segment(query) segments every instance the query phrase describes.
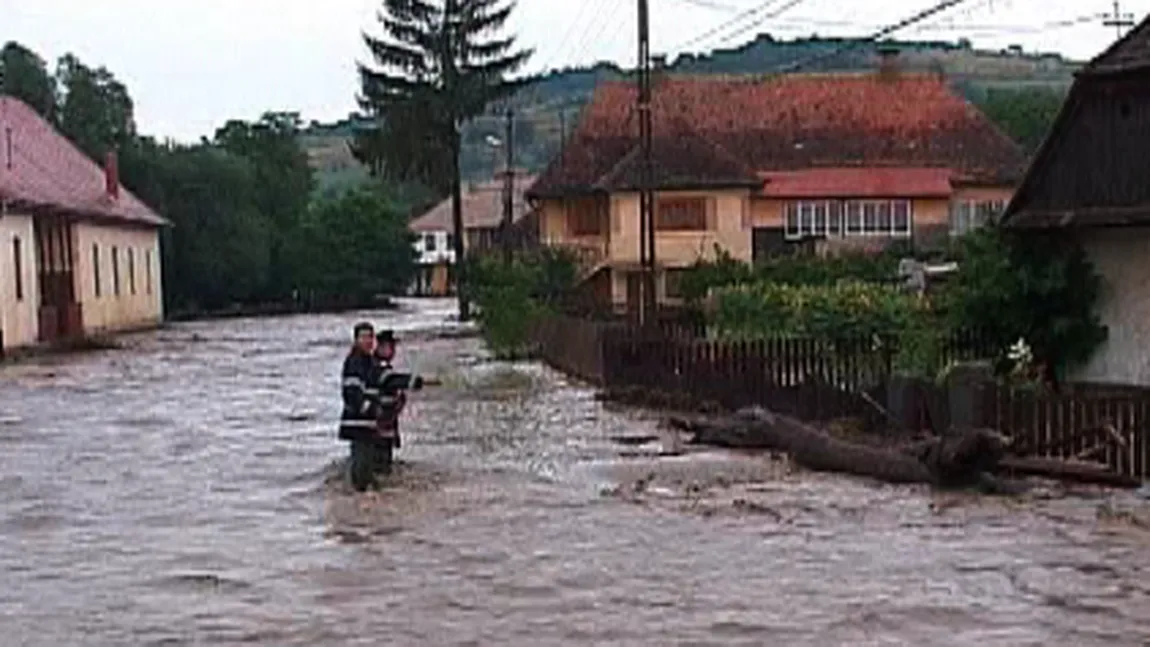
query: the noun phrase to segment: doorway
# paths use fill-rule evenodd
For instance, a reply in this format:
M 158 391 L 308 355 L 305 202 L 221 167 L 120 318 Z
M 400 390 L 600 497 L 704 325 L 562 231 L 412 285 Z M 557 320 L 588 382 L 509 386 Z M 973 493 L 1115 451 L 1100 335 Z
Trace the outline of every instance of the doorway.
M 53 217 L 37 217 L 34 222 L 36 245 L 36 256 L 40 296 L 38 316 L 39 340 L 46 343 L 77 339 L 83 335 L 83 329 L 80 304 L 76 300 L 75 281 L 74 227 L 70 221 Z

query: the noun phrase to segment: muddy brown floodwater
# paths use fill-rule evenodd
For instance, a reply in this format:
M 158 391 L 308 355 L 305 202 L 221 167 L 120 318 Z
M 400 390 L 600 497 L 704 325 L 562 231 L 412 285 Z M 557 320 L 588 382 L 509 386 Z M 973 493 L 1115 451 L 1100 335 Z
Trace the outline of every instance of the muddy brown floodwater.
M 614 436 L 657 434 L 653 419 L 603 408 L 589 391 L 536 364 L 500 366 L 486 361 L 479 341 L 450 336 L 449 303 L 426 302 L 372 317 L 402 331 L 405 363 L 445 383 L 412 398 L 399 471 L 381 494 L 355 497 L 341 483 L 344 447 L 334 439 L 339 369 L 353 315 L 195 323 L 128 338 L 124 350 L 0 367 L 0 640 L 4 646 L 242 644 L 273 645 L 959 645 L 1150 645 L 1150 510 L 1132 495 L 1047 488 L 1019 501 L 994 501 L 794 472 L 783 460 L 708 452 L 658 459 L 656 446 L 616 445 Z

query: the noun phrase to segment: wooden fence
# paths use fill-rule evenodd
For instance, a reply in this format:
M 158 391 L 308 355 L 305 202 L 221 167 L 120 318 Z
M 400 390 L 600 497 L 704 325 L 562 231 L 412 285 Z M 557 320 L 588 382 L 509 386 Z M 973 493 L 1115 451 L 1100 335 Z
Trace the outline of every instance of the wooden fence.
M 735 342 L 707 340 L 690 324 L 671 322 L 652 333 L 640 331 L 623 321 L 594 321 L 570 316 L 549 318 L 535 334 L 543 359 L 559 370 L 605 387 L 641 387 L 685 396 L 696 401 L 712 401 L 729 408 L 759 405 L 809 421 L 826 421 L 851 417 L 872 432 L 902 426 L 914 431 L 930 427 L 942 432 L 954 418 L 997 429 L 1015 438 L 1017 448 L 1026 456 L 1098 462 L 1120 476 L 1150 479 L 1150 389 L 1128 386 L 1069 385 L 1060 395 L 987 384 L 974 399 L 955 398 L 947 389 L 929 380 L 907 390 L 905 381 L 894 375 L 895 342 L 871 339 L 822 340 L 795 338 Z M 944 341 L 943 354 L 949 361 L 970 360 L 992 353 L 976 334 Z
M 1014 438 L 1016 449 L 1023 455 L 1046 458 L 1097 462 L 1107 466 L 1110 471 L 1118 475 L 1150 480 L 1150 391 L 1130 387 L 1100 391 L 1089 387 L 1069 388 L 1066 393 L 1056 394 L 994 386 L 986 390 L 982 416 L 986 426 L 1000 430 Z

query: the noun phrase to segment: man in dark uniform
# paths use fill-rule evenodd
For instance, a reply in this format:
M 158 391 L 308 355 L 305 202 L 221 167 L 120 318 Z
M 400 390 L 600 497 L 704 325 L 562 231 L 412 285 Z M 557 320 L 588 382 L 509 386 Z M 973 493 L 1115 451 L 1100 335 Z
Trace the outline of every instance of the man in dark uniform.
M 373 356 L 375 341 L 374 330 L 371 323 L 358 323 L 354 328 L 355 342 L 344 362 L 342 372 L 342 391 L 343 409 L 339 431 L 339 439 L 350 442 L 349 476 L 354 489 L 363 492 L 374 485 L 377 447 L 376 422 L 378 403 L 378 391 L 373 385 L 373 380 L 376 376 Z
M 369 387 L 376 389 L 378 406 L 377 413 L 377 429 L 381 450 L 376 457 L 382 462 L 378 467 L 379 471 L 387 472 L 390 468 L 390 452 L 400 447 L 401 443 L 398 426 L 398 420 L 406 402 L 406 390 L 420 390 L 423 385 L 422 377 L 395 372 L 392 363 L 395 357 L 397 340 L 392 330 L 382 330 L 377 334 L 374 354 L 375 366 Z

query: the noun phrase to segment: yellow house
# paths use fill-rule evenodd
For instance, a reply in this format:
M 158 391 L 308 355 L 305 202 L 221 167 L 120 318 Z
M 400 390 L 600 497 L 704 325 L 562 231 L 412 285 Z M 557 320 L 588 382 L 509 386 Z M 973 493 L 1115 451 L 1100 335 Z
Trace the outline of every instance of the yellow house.
M 162 322 L 159 230 L 168 223 L 120 185 L 115 156 L 110 154 L 103 169 L 94 163 L 25 104 L 15 98 L 0 96 L 0 354 L 7 350 L 74 339 L 89 335 L 148 327 Z
M 680 271 L 702 258 L 712 258 L 717 247 L 748 263 L 788 252 L 803 243 L 831 250 L 846 247 L 882 247 L 901 240 L 917 246 L 932 245 L 995 216 L 1006 205 L 1025 166 L 1024 152 L 983 115 L 934 75 L 885 72 L 881 73 L 792 75 L 769 79 L 726 77 L 665 77 L 655 85 L 652 102 L 652 176 L 655 199 L 656 261 L 660 299 L 676 300 Z M 585 263 L 586 287 L 619 309 L 638 298 L 640 159 L 633 84 L 609 83 L 600 85 L 564 149 L 527 192 L 539 211 L 540 242 L 577 251 Z

